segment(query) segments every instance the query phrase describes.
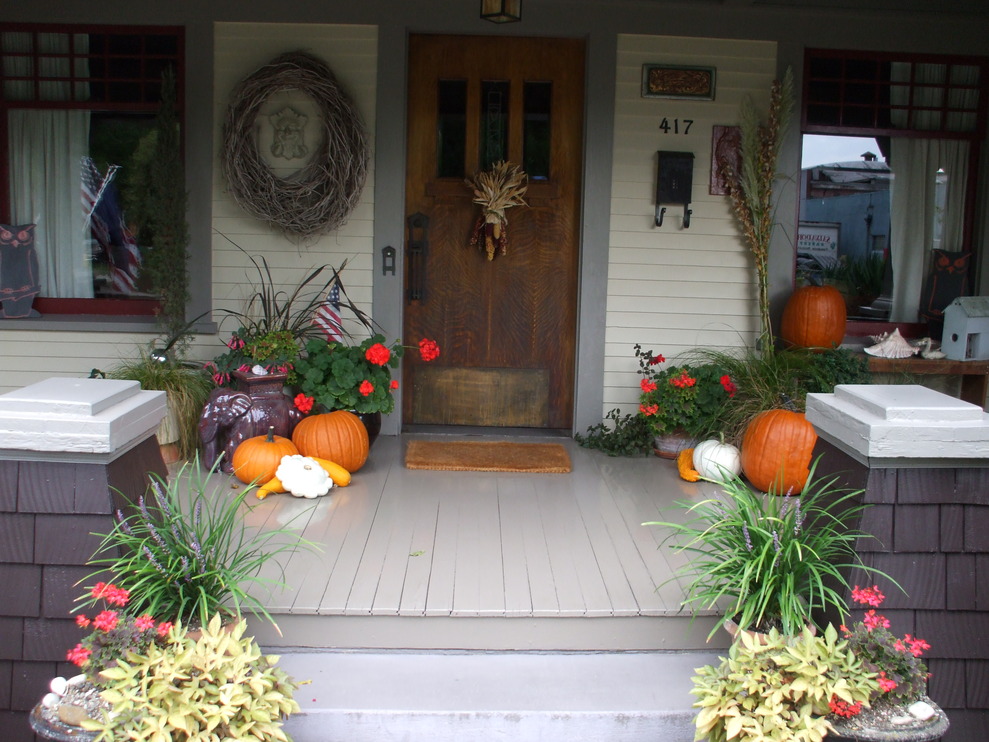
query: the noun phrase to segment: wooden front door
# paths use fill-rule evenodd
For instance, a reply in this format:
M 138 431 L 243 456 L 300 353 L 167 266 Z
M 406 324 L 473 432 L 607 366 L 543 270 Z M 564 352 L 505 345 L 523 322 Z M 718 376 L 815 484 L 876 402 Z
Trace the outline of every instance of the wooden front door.
M 569 429 L 573 420 L 583 105 L 584 54 L 582 41 L 493 37 L 414 36 L 410 39 L 404 336 L 408 345 L 426 336 L 440 343 L 441 358 L 426 365 L 412 351 L 404 356 L 403 419 L 405 423 Z M 489 260 L 484 249 L 469 245 L 481 209 L 465 179 L 501 160 L 520 165 L 528 176 L 527 205 L 508 209 L 507 249 Z

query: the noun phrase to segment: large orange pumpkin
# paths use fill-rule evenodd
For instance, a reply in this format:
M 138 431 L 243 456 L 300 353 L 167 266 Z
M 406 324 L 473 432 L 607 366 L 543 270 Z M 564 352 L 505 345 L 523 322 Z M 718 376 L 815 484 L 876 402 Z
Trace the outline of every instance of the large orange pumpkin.
M 300 452 L 289 438 L 275 435 L 271 426 L 267 434 L 246 439 L 237 446 L 231 460 L 234 475 L 242 482 L 247 483 L 256 482 L 264 484 L 273 478 L 283 456 L 288 455 L 296 455 Z
M 801 492 L 809 476 L 809 469 L 817 436 L 812 425 L 806 419 L 804 414 L 787 410 L 777 409 L 758 413 L 750 422 L 744 431 L 741 448 L 741 461 L 742 471 L 751 484 L 762 491 L 783 495 L 788 493 L 797 494 Z
M 367 460 L 369 448 L 369 440 L 366 428 L 359 418 L 349 411 L 339 410 L 333 412 L 306 417 L 298 423 L 291 438 L 302 455 L 325 459 L 335 462 L 351 473 L 355 472 L 361 468 Z
M 841 294 L 834 286 L 804 286 L 797 289 L 792 293 L 784 308 L 781 325 L 780 336 L 788 346 L 829 349 L 841 344 L 844 337 L 847 319 L 845 301 Z

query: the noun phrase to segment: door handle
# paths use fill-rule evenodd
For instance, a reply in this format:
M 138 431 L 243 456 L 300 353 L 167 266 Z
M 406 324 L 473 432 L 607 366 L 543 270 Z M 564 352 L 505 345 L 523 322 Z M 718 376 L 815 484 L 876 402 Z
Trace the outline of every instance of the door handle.
M 426 259 L 428 251 L 428 239 L 429 217 L 421 212 L 417 212 L 407 217 L 407 236 L 408 280 L 407 298 L 408 302 L 423 301 L 425 297 L 426 271 Z

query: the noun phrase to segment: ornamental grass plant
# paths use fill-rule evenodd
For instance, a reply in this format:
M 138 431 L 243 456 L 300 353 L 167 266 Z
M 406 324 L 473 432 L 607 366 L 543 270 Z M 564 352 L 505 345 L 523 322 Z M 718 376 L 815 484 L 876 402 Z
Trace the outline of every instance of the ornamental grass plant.
M 261 569 L 273 561 L 285 573 L 279 559 L 301 548 L 316 548 L 288 527 L 262 531 L 245 526 L 245 513 L 252 509 L 246 500 L 250 487 L 233 493 L 219 484 L 209 489 L 209 478 L 217 472 L 217 464 L 204 473 L 195 459 L 168 481 L 152 474 L 151 496 L 143 495 L 125 511 L 117 510 L 113 528 L 106 534 L 89 564 L 100 568 L 86 579 L 112 574 L 113 583 L 130 594 L 128 610 L 135 615 L 147 614 L 189 626 L 203 625 L 216 613 L 235 617 L 246 611 L 258 613 L 277 626 L 265 607 L 249 590 L 252 585 L 283 586 L 283 581 L 260 577 Z M 93 604 L 96 600 L 88 594 L 79 599 L 83 605 Z
M 854 567 L 880 574 L 876 569 L 863 565 L 855 549 L 857 539 L 867 535 L 848 526 L 862 513 L 861 491 L 839 487 L 837 478 L 816 477 L 817 460 L 812 463 L 807 483 L 800 497 L 772 491 L 766 494 L 754 491 L 738 476 L 721 485 L 722 494 L 696 502 L 678 502 L 687 514 L 686 522 L 664 521 L 644 523 L 668 530 L 661 546 L 673 541 L 672 549 L 688 558 L 671 580 L 682 579 L 686 585 L 682 604 L 695 614 L 702 610 L 721 610 L 742 629 L 764 631 L 774 626 L 793 636 L 812 623 L 812 613 L 835 608 L 841 616 L 848 613 L 843 594 L 848 588 L 846 574 Z

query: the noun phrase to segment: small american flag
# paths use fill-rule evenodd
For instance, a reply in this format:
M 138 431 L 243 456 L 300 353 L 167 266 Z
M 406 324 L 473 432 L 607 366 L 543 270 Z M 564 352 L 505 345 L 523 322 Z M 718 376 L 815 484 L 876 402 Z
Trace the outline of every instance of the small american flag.
M 141 263 L 141 255 L 133 235 L 126 226 L 123 211 L 120 206 L 116 185 L 112 182 L 120 166 L 110 165 L 105 176 L 101 174 L 91 158 L 82 158 L 81 203 L 85 219 L 85 227 L 99 246 L 101 253 L 109 265 L 113 289 L 118 294 L 134 294 Z
M 312 323 L 320 329 L 329 342 L 342 339 L 342 331 L 341 318 L 339 314 L 340 302 L 339 280 L 334 280 L 328 291 L 326 298 L 316 309 Z

